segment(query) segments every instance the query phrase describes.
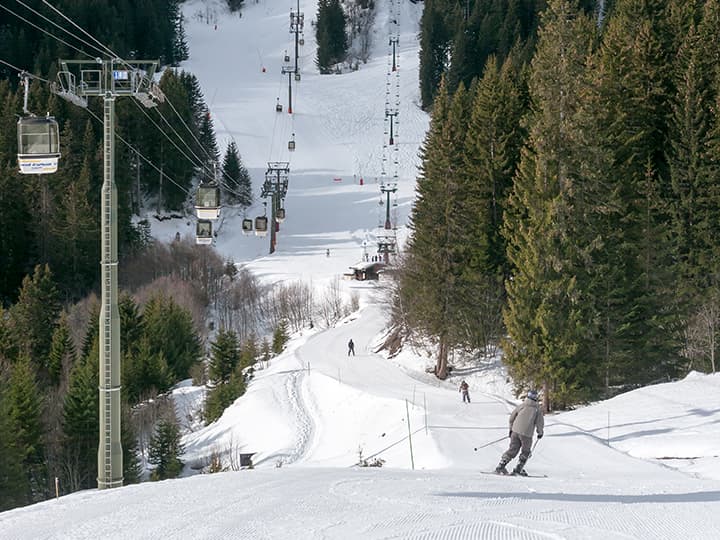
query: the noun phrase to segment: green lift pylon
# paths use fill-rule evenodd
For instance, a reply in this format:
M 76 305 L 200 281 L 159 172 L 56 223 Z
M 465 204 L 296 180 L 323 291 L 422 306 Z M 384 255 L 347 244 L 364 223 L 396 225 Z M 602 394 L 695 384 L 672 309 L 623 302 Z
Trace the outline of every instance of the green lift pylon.
M 53 85 L 53 92 L 77 105 L 87 106 L 87 97 L 95 96 L 104 98 L 103 117 L 103 182 L 101 196 L 101 306 L 99 321 L 99 436 L 97 481 L 99 490 L 122 486 L 124 481 L 120 423 L 121 386 L 120 375 L 120 322 L 118 305 L 117 206 L 117 192 L 115 181 L 115 98 L 121 96 L 132 96 L 148 107 L 152 107 L 165 98 L 153 80 L 158 61 L 134 61 L 129 63 L 118 59 L 97 61 L 60 60 L 61 69 L 58 73 L 58 82 Z

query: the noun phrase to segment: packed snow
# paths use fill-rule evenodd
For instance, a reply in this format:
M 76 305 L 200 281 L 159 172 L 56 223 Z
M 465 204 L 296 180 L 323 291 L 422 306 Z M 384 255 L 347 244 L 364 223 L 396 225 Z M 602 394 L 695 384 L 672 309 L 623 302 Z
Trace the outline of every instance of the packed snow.
M 691 374 L 683 380 L 646 387 L 572 411 L 547 415 L 545 437 L 538 442 L 526 467 L 532 478 L 489 475 L 507 447 L 508 415 L 518 402 L 499 358 L 453 358 L 454 372 L 445 382 L 424 371 L 433 364 L 430 351 L 409 346 L 392 359 L 380 347 L 387 330 L 387 279 L 372 282 L 339 280 L 344 295 L 358 298 L 359 309 L 328 329 L 319 324 L 294 334 L 286 350 L 258 370 L 247 391 L 217 422 L 205 427 L 193 419 L 205 391 L 186 382 L 174 391 L 176 410 L 186 429 L 185 478 L 99 491 L 84 491 L 0 514 L 0 539 L 21 539 L 351 539 L 696 539 L 720 538 L 720 375 Z M 191 57 L 184 67 L 199 76 L 222 144 L 235 140 L 259 190 L 268 161 L 290 161 L 291 177 L 276 252 L 268 256 L 269 239 L 240 234 L 240 213 L 225 209 L 215 248 L 270 283 L 296 279 L 313 285 L 319 293 L 374 251 L 377 229 L 385 218 L 378 184 L 383 179 L 383 142 L 383 116 L 388 63 L 389 0 L 376 0 L 373 57 L 356 71 L 320 77 L 313 63 L 315 45 L 310 23 L 318 9 L 315 0 L 300 0 L 306 23 L 301 60 L 302 81 L 294 87 L 293 115 L 275 112 L 276 97 L 287 106 L 287 77 L 280 74 L 281 57 L 291 46 L 289 11 L 297 5 L 263 0 L 246 2 L 242 17 L 229 14 L 212 1 L 193 0 L 184 6 Z M 400 2 L 400 94 L 397 206 L 393 207 L 400 247 L 406 236 L 420 146 L 430 120 L 418 107 L 418 25 L 423 4 Z M 254 468 L 211 474 L 197 474 L 213 454 L 223 454 L 227 468 L 236 469 L 241 453 L 252 454 Z M 178 233 L 192 235 L 192 220 L 152 221 L 154 236 L 170 240 Z M 458 388 L 462 379 L 469 383 L 471 404 L 463 403 Z M 294 132 L 298 149 L 290 156 L 286 143 Z M 382 467 L 357 467 L 361 458 Z M 356 355 L 348 355 L 347 342 L 353 338 Z M 392 156 L 384 172 L 393 177 Z M 263 212 L 259 203 L 247 215 Z

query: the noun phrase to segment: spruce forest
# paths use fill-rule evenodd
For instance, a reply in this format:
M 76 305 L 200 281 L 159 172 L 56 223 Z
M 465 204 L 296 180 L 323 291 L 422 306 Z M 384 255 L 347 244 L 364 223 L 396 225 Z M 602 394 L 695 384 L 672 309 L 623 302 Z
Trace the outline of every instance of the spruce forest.
M 477 0 L 473 3 L 426 0 L 422 22 L 420 82 L 423 105 L 433 112 L 431 127 L 424 142 L 411 237 L 394 304 L 395 320 L 406 332 L 432 338 L 438 349 L 437 375 L 447 376 L 449 352 L 460 350 L 493 353 L 499 345 L 515 384 L 537 385 L 545 390 L 545 407 L 564 408 L 633 387 L 682 376 L 690 370 L 714 371 L 720 308 L 720 190 L 718 182 L 720 119 L 719 113 L 720 1 L 618 0 L 611 2 Z
M 720 0 L 426 0 L 419 36 L 421 47 L 419 88 L 423 107 L 433 115 L 423 147 L 411 228 L 391 299 L 393 322 L 401 339 L 431 342 L 437 349 L 436 376 L 446 378 L 453 353 L 491 355 L 500 350 L 516 384 L 543 386 L 547 407 L 562 408 L 696 370 L 715 371 L 716 332 L 720 321 L 720 190 L 715 179 L 720 158 L 720 61 Z M 0 458 L 0 510 L 54 497 L 53 479 L 58 476 L 62 493 L 96 487 L 98 432 L 98 305 L 100 245 L 99 217 L 102 170 L 102 101 L 94 98 L 84 110 L 53 95 L 47 82 L 55 80 L 59 60 L 89 57 L 25 21 L 61 20 L 39 0 L 0 4 L 0 290 Z M 157 466 L 154 479 L 176 476 L 181 468 L 178 431 L 162 393 L 187 377 L 210 386 L 203 419 L 210 423 L 245 390 L 244 368 L 281 350 L 290 333 L 308 322 L 283 313 L 282 306 L 306 302 L 308 290 L 292 285 L 265 291 L 250 274 L 185 242 L 155 244 L 138 216 L 152 210 L 159 216 L 189 212 L 193 188 L 217 166 L 235 182 L 223 197 L 242 207 L 253 203 L 249 177 L 235 144 L 220 150 L 198 79 L 174 66 L 188 57 L 179 0 L 153 2 L 57 0 L 56 7 L 123 59 L 160 59 L 160 87 L 170 100 L 147 112 L 130 98 L 117 101 L 117 166 L 122 336 L 123 446 L 126 483 L 141 480 L 141 453 Z M 62 165 L 52 179 L 18 174 L 16 121 L 23 113 L 23 90 L 18 74 L 25 69 L 31 75 L 28 109 L 41 116 L 48 111 L 60 122 Z M 333 21 L 349 24 L 336 10 L 340 3 L 322 1 L 329 19 L 318 18 L 318 40 L 333 50 L 318 49 L 317 69 L 329 71 L 347 50 Z M 220 314 L 221 329 L 208 344 L 204 316 L 209 305 Z M 178 138 L 162 137 L 156 123 Z

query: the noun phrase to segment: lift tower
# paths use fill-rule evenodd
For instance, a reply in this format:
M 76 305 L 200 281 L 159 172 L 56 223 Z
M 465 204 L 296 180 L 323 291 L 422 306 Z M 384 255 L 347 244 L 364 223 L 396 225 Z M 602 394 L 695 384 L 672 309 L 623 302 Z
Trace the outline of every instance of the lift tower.
M 289 178 L 289 162 L 268 162 L 268 167 L 265 176 L 265 181 L 262 187 L 261 198 L 271 197 L 270 244 L 269 254 L 274 253 L 276 245 L 276 234 L 279 227 L 279 218 L 278 211 L 280 207 L 280 203 L 285 197 L 287 193 Z
M 138 61 L 126 62 L 120 59 L 104 60 L 99 58 L 94 61 L 74 60 L 59 60 L 58 83 L 53 85 L 53 92 L 77 105 L 87 106 L 87 97 L 102 97 L 104 101 L 103 112 L 103 182 L 101 194 L 101 307 L 99 321 L 99 408 L 98 489 L 121 487 L 124 481 L 120 423 L 120 372 L 120 323 L 118 306 L 117 207 L 117 192 L 114 173 L 115 161 L 115 97 L 129 96 L 139 100 L 145 107 L 152 107 L 165 98 L 153 79 L 159 61 Z

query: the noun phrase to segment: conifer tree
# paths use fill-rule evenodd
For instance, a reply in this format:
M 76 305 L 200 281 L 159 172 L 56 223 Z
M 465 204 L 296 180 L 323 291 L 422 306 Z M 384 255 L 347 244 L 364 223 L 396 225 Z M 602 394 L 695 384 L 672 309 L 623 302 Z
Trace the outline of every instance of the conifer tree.
M 605 29 L 593 86 L 595 96 L 595 133 L 601 148 L 612 157 L 601 178 L 605 199 L 596 202 L 605 209 L 600 238 L 602 242 L 594 267 L 598 272 L 594 281 L 592 294 L 599 312 L 601 347 L 606 386 L 622 381 L 640 383 L 673 374 L 680 346 L 677 306 L 674 301 L 675 284 L 670 237 L 671 211 L 669 169 L 666 157 L 672 92 L 670 48 L 676 40 L 668 21 L 667 2 L 663 0 L 617 0 Z
M 342 6 L 339 0 L 319 0 L 316 21 L 316 39 L 318 47 L 316 59 L 316 64 L 321 73 L 325 74 L 331 72 L 332 66 L 344 60 L 348 49 L 348 39 L 346 29 L 347 20 Z
M 9 436 L 2 436 L 0 440 L 0 486 L 0 512 L 31 502 L 28 495 L 31 491 L 28 478 L 24 472 L 22 448 Z M 7 391 L 7 381 L 0 379 L 0 433 L 7 434 L 12 433 L 13 426 L 9 420 L 5 395 Z
M 718 66 L 720 59 L 719 38 L 720 8 L 718 0 L 705 2 L 701 23 L 697 27 L 692 20 L 675 60 L 675 85 L 677 92 L 673 101 L 668 158 L 674 202 L 674 234 L 679 277 L 678 290 L 685 302 L 691 305 L 703 300 L 710 288 L 720 288 L 720 275 L 718 268 L 720 254 L 719 227 L 716 213 L 720 203 L 720 190 L 716 187 L 718 135 L 717 115 L 707 111 L 716 111 Z
M 58 320 L 61 308 L 57 289 L 54 282 L 52 273 L 47 265 L 37 265 L 32 276 L 27 276 L 23 279 L 23 283 L 18 301 L 12 308 L 10 312 L 16 340 L 24 354 L 31 358 L 35 365 L 46 373 L 48 356 L 52 340 L 52 336 Z
M 147 337 L 143 337 L 137 345 L 125 356 L 122 366 L 123 396 L 131 405 L 135 405 L 142 400 L 167 391 L 172 383 L 171 377 L 165 357 L 162 351 L 153 351 Z
M 28 501 L 42 500 L 46 490 L 47 472 L 45 466 L 44 446 L 41 417 L 42 413 L 42 400 L 36 379 L 35 369 L 26 355 L 22 355 L 12 368 L 7 388 L 3 397 L 4 413 L 9 429 L 4 436 L 11 434 L 13 443 L 20 451 L 23 469 L 27 477 L 27 485 L 30 489 L 25 495 Z
M 470 105 L 469 96 L 462 83 L 451 100 L 443 82 L 436 100 L 431 127 L 422 148 L 421 177 L 418 181 L 417 196 L 413 210 L 411 226 L 413 233 L 408 245 L 408 256 L 402 279 L 401 298 L 409 324 L 438 345 L 436 375 L 444 379 L 447 375 L 447 358 L 451 347 L 467 343 L 467 325 L 462 323 L 475 300 L 467 293 L 475 288 L 473 272 L 467 266 L 469 256 L 464 227 L 468 209 L 461 208 L 466 195 L 460 171 Z
M 449 52 L 451 45 L 452 30 L 446 20 L 445 4 L 444 0 L 426 0 L 421 20 L 420 45 L 420 85 L 422 108 L 429 111 L 440 88 L 441 81 L 447 69 Z
M 65 475 L 64 484 L 69 492 L 96 487 L 97 469 L 97 450 L 99 442 L 99 425 L 98 414 L 99 408 L 98 375 L 98 340 L 96 339 L 88 355 L 75 364 L 70 375 L 68 391 L 64 399 L 62 428 L 64 441 L 63 448 L 63 459 Z
M 531 108 L 529 144 L 523 149 L 521 162 L 510 199 L 505 232 L 508 242 L 508 257 L 512 265 L 512 278 L 507 282 L 508 302 L 505 316 L 508 338 L 505 349 L 505 359 L 517 383 L 523 382 L 532 386 L 544 385 L 546 408 L 554 401 L 563 405 L 584 399 L 592 380 L 592 368 L 579 353 L 592 328 L 580 300 L 584 284 L 582 259 L 586 248 L 577 233 L 582 230 L 582 207 L 576 197 L 582 183 L 575 142 L 578 128 L 576 118 L 581 105 L 585 61 L 591 51 L 593 23 L 579 12 L 571 0 L 551 0 L 543 15 L 530 81 Z
M 252 182 L 248 171 L 241 159 L 237 146 L 234 141 L 230 141 L 223 160 L 222 171 L 223 183 L 227 185 L 225 188 L 225 195 L 230 202 L 237 204 L 244 208 L 249 207 L 252 203 Z
M 151 480 L 162 480 L 170 478 L 176 478 L 182 471 L 184 465 L 180 458 L 184 452 L 184 448 L 181 442 L 181 437 L 178 425 L 176 419 L 169 419 L 161 420 L 157 426 L 155 432 L 151 438 L 148 451 L 148 462 L 156 466 L 151 475 Z
M 178 305 L 169 297 L 162 293 L 158 293 L 152 297 L 146 305 L 143 314 L 143 320 L 148 349 L 151 354 L 162 354 L 166 360 L 172 383 L 189 377 L 190 369 L 199 359 L 201 350 L 199 340 L 190 313 Z
M 63 312 L 60 317 L 59 322 L 53 334 L 50 352 L 48 359 L 48 373 L 51 384 L 56 385 L 59 383 L 65 370 L 69 370 L 74 363 L 76 354 L 75 347 L 70 334 L 70 330 L 66 313 Z
M 211 345 L 211 354 L 209 368 L 210 379 L 216 384 L 220 384 L 227 383 L 235 369 L 239 365 L 240 355 L 238 339 L 236 334 L 231 330 L 224 329 L 219 332 L 215 340 Z
M 288 322 L 285 318 L 279 321 L 279 322 L 273 334 L 272 346 L 271 347 L 274 354 L 278 355 L 283 351 L 286 344 L 289 339 L 288 326 Z

